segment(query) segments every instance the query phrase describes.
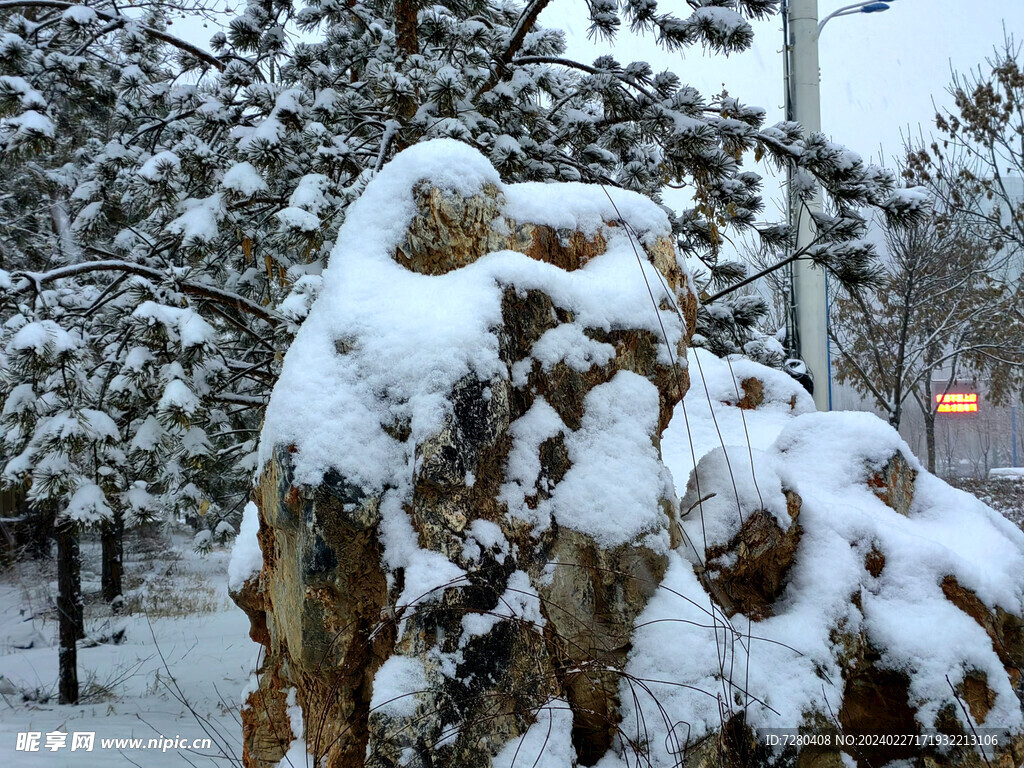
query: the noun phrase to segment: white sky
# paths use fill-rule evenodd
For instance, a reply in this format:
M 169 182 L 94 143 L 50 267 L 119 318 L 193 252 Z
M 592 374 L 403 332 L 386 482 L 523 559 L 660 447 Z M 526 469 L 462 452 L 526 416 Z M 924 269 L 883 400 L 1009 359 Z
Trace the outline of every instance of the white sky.
M 885 165 L 901 154 L 902 134 L 930 131 L 935 110 L 932 103 L 952 104 L 945 90 L 951 80 L 951 66 L 961 72 L 979 66 L 1003 40 L 1004 23 L 1007 32 L 1024 41 L 1024 0 L 892 0 L 889 12 L 851 15 L 832 19 L 822 31 L 820 47 L 822 130 L 836 141 L 876 162 L 884 158 Z M 767 109 L 769 125 L 783 118 L 782 43 L 781 20 L 778 16 L 754 24 L 755 38 L 751 50 L 727 58 L 693 49 L 683 54 L 667 54 L 657 49 L 653 39 L 631 38 L 626 30 L 611 48 L 588 41 L 585 0 L 554 0 L 541 16 L 542 25 L 565 29 L 570 39 L 570 55 L 588 63 L 601 54 L 610 53 L 623 64 L 633 60 L 647 60 L 656 71 L 670 68 L 707 97 L 722 91 L 723 84 L 732 96 Z M 819 19 L 854 0 L 819 0 Z M 777 196 L 766 186 L 766 201 Z

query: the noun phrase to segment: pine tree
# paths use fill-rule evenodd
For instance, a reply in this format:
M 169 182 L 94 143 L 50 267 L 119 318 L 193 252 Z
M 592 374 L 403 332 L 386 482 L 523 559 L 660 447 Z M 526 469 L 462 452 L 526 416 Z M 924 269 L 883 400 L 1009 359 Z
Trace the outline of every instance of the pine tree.
M 794 237 L 784 225 L 762 221 L 761 177 L 744 165 L 750 160 L 790 166 L 805 201 L 819 182 L 827 192 L 829 212 L 816 216 L 819 236 L 800 256 L 854 282 L 871 273 L 863 206 L 876 206 L 894 223 L 906 222 L 922 208 L 922 196 L 898 189 L 895 177 L 791 122 L 765 126 L 765 112 L 727 95 L 705 97 L 671 71 L 655 72 L 645 61 L 623 63 L 606 54 L 590 64 L 567 59 L 564 34 L 536 24 L 548 0 L 445 0 L 425 8 L 412 0 L 312 1 L 300 8 L 285 0 L 250 0 L 204 50 L 169 33 L 170 4 L 129 18 L 111 0 L 0 0 L 0 165 L 5 192 L 0 201 L 2 246 L 14 255 L 0 271 L 0 390 L 5 483 L 28 486 L 35 507 L 104 530 L 105 597 L 117 596 L 121 528 L 141 521 L 185 517 L 210 531 L 235 520 L 247 497 L 261 415 L 289 343 L 317 294 L 323 267 L 347 207 L 388 159 L 404 147 L 434 137 L 453 137 L 483 150 L 508 181 L 588 181 L 640 191 L 659 201 L 665 184 L 691 188 L 695 205 L 670 214 L 681 255 L 701 260 L 717 285 L 739 278 L 735 264 L 720 256 L 727 232 L 752 232 L 769 251 L 781 254 Z M 610 41 L 623 23 L 671 51 L 698 45 L 723 53 L 743 50 L 753 41 L 749 20 L 776 12 L 775 0 L 706 0 L 685 4 L 682 16 L 649 0 L 589 2 L 591 32 Z M 703 313 L 701 334 L 721 352 L 746 349 L 762 309 L 755 300 L 706 287 L 716 311 Z

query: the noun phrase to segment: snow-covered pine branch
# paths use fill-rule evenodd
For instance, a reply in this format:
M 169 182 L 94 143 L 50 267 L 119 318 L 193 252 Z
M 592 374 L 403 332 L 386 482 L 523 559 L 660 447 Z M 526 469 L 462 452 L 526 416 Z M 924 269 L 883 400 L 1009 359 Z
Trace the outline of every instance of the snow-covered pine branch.
M 575 61 L 567 57 L 564 33 L 537 25 L 544 0 L 519 5 L 485 0 L 472 6 L 443 1 L 409 14 L 412 5 L 375 0 L 352 4 L 314 0 L 303 6 L 272 0 L 248 0 L 204 49 L 167 32 L 174 4 L 146 6 L 129 19 L 110 0 L 0 0 L 0 243 L 8 272 L 1 273 L 0 398 L 7 402 L 27 383 L 45 408 L 32 418 L 21 412 L 3 438 L 7 455 L 33 459 L 8 461 L 10 482 L 21 482 L 45 457 L 29 452 L 35 420 L 48 417 L 65 390 L 58 358 L 13 355 L 9 347 L 21 329 L 48 322 L 82 342 L 77 403 L 109 414 L 120 434 L 103 485 L 110 508 L 133 516 L 128 498 L 149 498 L 139 509 L 188 514 L 205 504 L 210 526 L 235 513 L 248 492 L 255 428 L 284 353 L 320 289 L 320 274 L 349 205 L 393 154 L 426 138 L 453 137 L 483 151 L 507 181 L 585 181 L 636 190 L 660 202 L 665 184 L 692 188 L 693 206 L 668 212 L 681 254 L 702 260 L 720 280 L 739 278 L 721 254 L 726 239 L 747 231 L 777 255 L 792 237 L 785 225 L 765 220 L 761 175 L 749 170 L 743 156 L 793 167 L 805 196 L 820 182 L 829 202 L 828 235 L 803 254 L 836 273 L 863 273 L 872 255 L 862 246 L 865 205 L 878 207 L 894 220 L 909 219 L 922 209 L 919 195 L 899 191 L 895 177 L 817 135 L 805 137 L 794 123 L 764 126 L 765 111 L 730 96 L 705 97 L 674 71 L 655 72 L 647 62 Z M 648 0 L 594 1 L 587 8 L 594 31 L 612 36 L 623 23 L 671 50 L 700 45 L 719 52 L 750 46 L 751 20 L 776 12 L 774 0 L 687 3 L 678 8 Z M 741 350 L 763 310 L 754 299 L 725 294 L 720 283 L 716 311 L 703 314 L 701 334 L 716 336 L 725 350 Z M 53 484 L 53 503 L 66 503 L 74 489 Z M 291 27 L 307 33 L 300 42 L 288 35 Z

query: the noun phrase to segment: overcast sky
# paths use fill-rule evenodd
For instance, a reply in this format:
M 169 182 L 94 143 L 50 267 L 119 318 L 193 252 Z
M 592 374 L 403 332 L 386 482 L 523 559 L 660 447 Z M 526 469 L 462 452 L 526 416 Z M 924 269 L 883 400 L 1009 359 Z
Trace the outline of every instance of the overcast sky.
M 823 30 L 820 42 L 822 129 L 836 141 L 877 162 L 882 150 L 887 165 L 901 152 L 901 133 L 930 131 L 934 110 L 932 103 L 952 104 L 945 90 L 949 84 L 951 67 L 963 72 L 979 66 L 1003 40 L 1004 30 L 1024 41 L 1024 0 L 893 0 L 889 12 L 851 15 L 832 19 Z M 782 45 L 781 18 L 755 23 L 755 39 L 751 50 L 728 58 L 704 53 L 698 48 L 681 55 L 657 51 L 653 39 L 631 38 L 624 33 L 610 51 L 607 44 L 596 45 L 586 39 L 586 9 L 584 0 L 554 0 L 541 16 L 542 25 L 562 28 L 569 34 L 570 54 L 588 63 L 603 53 L 611 53 L 623 64 L 633 60 L 648 60 L 656 71 L 670 68 L 708 97 L 721 91 L 723 85 L 742 102 L 767 108 L 769 125 L 783 118 Z M 819 19 L 854 0 L 819 0 Z

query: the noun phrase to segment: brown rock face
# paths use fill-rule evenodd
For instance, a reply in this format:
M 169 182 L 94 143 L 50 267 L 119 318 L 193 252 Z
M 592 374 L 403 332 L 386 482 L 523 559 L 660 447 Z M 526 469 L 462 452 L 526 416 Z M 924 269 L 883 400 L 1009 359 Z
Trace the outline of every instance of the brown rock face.
M 313 764 L 336 768 L 414 766 L 487 767 L 504 745 L 533 725 L 535 710 L 556 699 L 572 708 L 572 740 L 579 765 L 594 765 L 611 745 L 620 719 L 618 690 L 635 620 L 663 578 L 674 527 L 675 499 L 665 494 L 653 507 L 661 522 L 645 537 L 611 547 L 555 521 L 539 528 L 516 516 L 501 499 L 513 438 L 511 427 L 542 397 L 562 421 L 563 431 L 536 446 L 540 472 L 524 503 L 531 510 L 546 503 L 573 465 L 565 437 L 582 428 L 587 395 L 625 370 L 648 379 L 658 390 L 657 429 L 651 436 L 654 446 L 688 384 L 685 367 L 668 363 L 663 340 L 646 329 L 583 328 L 586 337 L 615 351 L 587 367 L 562 361 L 546 366 L 529 355 L 544 333 L 576 320 L 572 308 L 561 306 L 542 290 L 504 289 L 500 327 L 493 329 L 509 375 L 481 381 L 470 374 L 449 393 L 450 411 L 437 431 L 416 439 L 412 489 L 403 504 L 421 548 L 442 555 L 467 575 L 413 606 L 399 604 L 407 574 L 384 566 L 383 493 L 369 493 L 332 470 L 316 488 L 295 484 L 292 447 L 277 446 L 260 479 L 257 495 L 264 566 L 234 597 L 252 620 L 252 638 L 266 646 L 258 687 L 248 697 L 244 719 L 246 767 L 263 768 L 281 760 L 295 736 L 289 724 L 289 702 L 301 709 L 305 744 Z M 421 184 L 413 194 L 419 211 L 393 258 L 406 269 L 426 275 L 445 275 L 492 251 L 512 249 L 571 273 L 606 251 L 606 236 L 502 219 L 502 193 L 492 186 L 470 199 Z M 696 303 L 670 241 L 661 238 L 645 249 L 674 296 L 688 329 L 694 326 Z M 373 690 L 377 672 L 408 659 L 426 685 L 387 701 Z M 410 426 L 400 421 L 381 425 L 396 441 L 410 440 Z M 686 335 L 670 355 L 676 361 L 685 356 Z M 339 355 L 349 354 L 349 341 L 334 342 Z M 537 609 L 511 609 L 520 599 Z
M 750 377 L 740 382 L 744 394 L 735 405 L 745 410 L 755 409 L 764 403 L 764 386 L 762 382 L 756 378 Z
M 881 470 L 871 475 L 868 480 L 868 485 L 879 499 L 892 509 L 905 516 L 909 514 L 913 498 L 914 482 L 918 472 L 911 467 L 902 453 L 896 452 Z
M 394 624 L 381 617 L 387 596 L 386 577 L 380 561 L 380 546 L 375 525 L 378 519 L 377 499 L 364 497 L 331 472 L 317 489 L 301 489 L 290 484 L 291 458 L 287 449 L 279 449 L 264 473 L 257 500 L 260 513 L 260 541 L 265 565 L 258 577 L 247 582 L 235 600 L 251 616 L 252 636 L 266 647 L 266 657 L 260 671 L 259 687 L 249 695 L 243 720 L 246 759 L 250 765 L 273 764 L 282 758 L 293 738 L 286 703 L 289 690 L 295 688 L 295 702 L 303 712 L 308 744 L 339 766 L 361 759 L 367 736 L 365 720 L 355 715 L 369 700 L 371 679 L 394 639 Z M 255 592 L 263 599 L 245 598 Z
M 972 591 L 964 587 L 952 576 L 946 576 L 940 585 L 946 598 L 958 608 L 976 621 L 987 633 L 1000 660 L 1005 667 L 1016 689 L 1020 690 L 1022 675 L 1024 671 L 1024 620 L 998 607 L 994 610 L 989 609 Z
M 738 533 L 728 545 L 708 548 L 705 554 L 706 567 L 715 574 L 708 580 L 711 592 L 729 617 L 739 612 L 756 621 L 773 615 L 775 602 L 782 594 L 802 533 L 798 520 L 802 499 L 794 492 L 788 490 L 786 494 L 787 508 L 791 523 L 785 532 L 772 515 L 764 510 L 756 510 L 747 516 Z M 724 561 L 732 565 L 720 565 Z

